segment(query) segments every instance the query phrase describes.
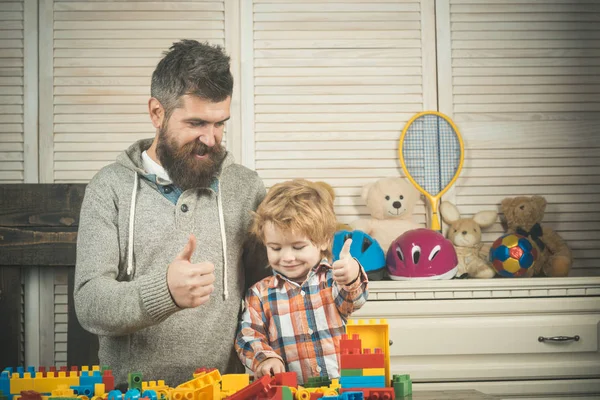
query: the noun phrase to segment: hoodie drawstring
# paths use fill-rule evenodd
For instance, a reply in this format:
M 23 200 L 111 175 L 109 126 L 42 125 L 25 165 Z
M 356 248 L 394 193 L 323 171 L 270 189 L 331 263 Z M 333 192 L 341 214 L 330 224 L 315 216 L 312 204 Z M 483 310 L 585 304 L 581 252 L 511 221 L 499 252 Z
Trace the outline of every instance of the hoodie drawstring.
M 134 235 L 134 223 L 135 207 L 138 185 L 138 174 L 134 171 L 134 182 L 131 199 L 129 224 L 128 241 L 127 271 L 126 269 L 127 275 L 131 277 L 133 273 L 133 249 L 134 243 L 133 239 Z
M 223 264 L 223 296 L 226 301 L 229 297 L 228 288 L 228 263 L 227 250 L 226 235 L 224 217 L 221 195 L 221 190 L 220 181 L 218 181 L 218 188 L 217 197 L 219 220 L 224 263 Z M 127 267 L 126 274 L 131 277 L 133 274 L 133 261 L 134 239 L 134 226 L 135 206 L 138 187 L 138 174 L 134 172 L 135 175 L 133 188 L 131 197 L 130 214 L 129 222 L 128 243 Z
M 228 264 L 226 236 L 224 217 L 222 202 L 221 197 L 221 191 L 220 180 L 218 180 L 218 190 L 217 195 L 218 209 L 220 229 L 222 243 L 223 255 L 224 262 L 223 265 L 223 296 L 226 301 L 228 298 L 228 287 L 227 278 Z

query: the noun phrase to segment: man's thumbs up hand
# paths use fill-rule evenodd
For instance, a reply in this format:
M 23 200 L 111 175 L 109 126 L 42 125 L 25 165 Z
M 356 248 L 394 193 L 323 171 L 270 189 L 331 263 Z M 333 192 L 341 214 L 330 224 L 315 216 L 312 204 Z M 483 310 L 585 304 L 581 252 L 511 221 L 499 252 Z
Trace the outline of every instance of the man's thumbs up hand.
M 191 233 L 185 246 L 182 250 L 168 266 L 167 275 L 167 284 L 172 297 L 177 306 L 181 308 L 190 308 L 198 306 L 208 302 L 210 295 L 214 290 L 214 284 L 215 279 L 214 272 L 215 266 L 210 262 L 194 263 L 190 262 L 196 247 L 196 237 Z
M 332 267 L 333 269 L 333 279 L 340 285 L 346 285 L 354 281 L 358 278 L 360 270 L 359 263 L 350 255 L 350 248 L 352 243 L 352 239 L 347 239 L 341 249 L 339 259 L 333 263 Z

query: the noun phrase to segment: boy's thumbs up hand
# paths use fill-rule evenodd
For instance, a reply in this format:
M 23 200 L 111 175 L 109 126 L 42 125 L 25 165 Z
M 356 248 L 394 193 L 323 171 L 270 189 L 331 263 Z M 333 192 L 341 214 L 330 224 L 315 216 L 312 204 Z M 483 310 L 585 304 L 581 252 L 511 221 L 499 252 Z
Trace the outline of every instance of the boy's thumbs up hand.
M 350 255 L 350 248 L 352 243 L 352 239 L 347 239 L 341 249 L 339 259 L 333 263 L 332 267 L 333 269 L 333 279 L 340 285 L 346 285 L 352 282 L 358 278 L 360 270 L 359 263 Z
M 182 250 L 168 266 L 167 275 L 167 284 L 172 297 L 177 306 L 181 308 L 189 308 L 196 307 L 207 302 L 211 294 L 214 290 L 214 265 L 208 262 L 196 263 L 192 263 L 191 260 L 196 247 L 196 237 L 191 233 L 185 246 Z

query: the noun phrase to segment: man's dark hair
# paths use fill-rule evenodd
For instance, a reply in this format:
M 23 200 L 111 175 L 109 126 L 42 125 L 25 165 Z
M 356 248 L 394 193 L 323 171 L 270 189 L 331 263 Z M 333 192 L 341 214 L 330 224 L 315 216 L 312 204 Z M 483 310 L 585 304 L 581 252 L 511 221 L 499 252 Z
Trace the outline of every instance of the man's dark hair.
M 230 58 L 219 45 L 212 45 L 194 40 L 185 39 L 173 44 L 159 63 L 153 73 L 151 84 L 151 96 L 157 99 L 162 105 L 165 110 L 165 119 L 169 118 L 174 109 L 178 107 L 180 97 L 187 94 L 194 95 L 213 102 L 220 102 L 232 95 L 233 85 L 233 77 L 230 71 Z

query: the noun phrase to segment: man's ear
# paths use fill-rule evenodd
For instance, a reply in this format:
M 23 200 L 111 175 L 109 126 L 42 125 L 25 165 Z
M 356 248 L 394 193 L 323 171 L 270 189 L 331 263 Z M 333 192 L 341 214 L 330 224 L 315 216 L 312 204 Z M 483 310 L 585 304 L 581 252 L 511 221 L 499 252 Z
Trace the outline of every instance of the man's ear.
M 164 119 L 165 115 L 165 111 L 161 103 L 155 98 L 151 97 L 148 102 L 148 107 L 149 115 L 151 119 L 153 125 L 157 130 L 162 126 Z

